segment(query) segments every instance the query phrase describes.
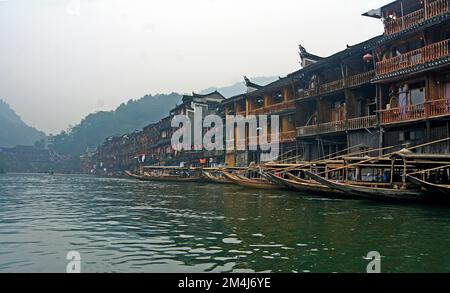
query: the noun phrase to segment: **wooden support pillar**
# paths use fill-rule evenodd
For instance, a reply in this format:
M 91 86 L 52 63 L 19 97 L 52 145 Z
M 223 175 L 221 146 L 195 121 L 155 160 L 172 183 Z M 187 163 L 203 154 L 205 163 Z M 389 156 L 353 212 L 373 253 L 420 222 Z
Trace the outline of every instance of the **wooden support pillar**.
M 246 116 L 248 116 L 250 109 L 250 102 L 248 98 L 249 97 L 245 97 Z
M 356 112 L 355 106 L 356 104 L 356 100 L 351 90 L 347 89 L 344 90 L 345 98 L 345 119 L 350 119 L 355 118 L 357 117 Z
M 450 152 L 450 140 L 447 140 L 446 142 L 447 146 L 446 153 L 449 154 Z M 446 132 L 447 137 L 450 137 L 449 123 L 447 120 L 446 124 L 447 128 L 446 126 L 447 134 Z
M 431 125 L 430 120 L 427 120 L 426 123 L 426 131 L 427 143 L 430 142 L 431 142 Z M 427 145 L 426 148 L 426 153 L 430 153 L 430 145 Z
M 344 132 L 346 133 L 347 149 L 347 154 L 351 153 L 354 150 L 350 148 L 353 146 L 350 146 L 350 144 L 349 131 Z
M 383 148 L 384 141 L 383 143 L 384 128 L 381 125 L 381 121 L 380 112 L 379 112 L 382 108 L 382 96 L 381 85 L 376 85 L 375 103 L 376 105 L 377 117 L 379 125 L 379 129 L 378 146 L 380 149 Z M 383 152 L 381 149 L 379 152 L 380 157 L 382 154 L 383 156 Z

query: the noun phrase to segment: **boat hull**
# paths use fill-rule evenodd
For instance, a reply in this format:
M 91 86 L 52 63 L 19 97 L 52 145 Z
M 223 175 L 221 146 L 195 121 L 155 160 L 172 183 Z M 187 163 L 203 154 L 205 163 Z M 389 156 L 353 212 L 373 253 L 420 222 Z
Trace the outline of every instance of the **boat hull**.
M 430 183 L 409 175 L 405 176 L 409 182 L 419 187 L 423 188 L 426 192 L 426 196 L 431 200 L 441 201 L 446 202 L 450 202 L 450 186 L 448 185 L 442 185 Z
M 281 184 L 292 190 L 308 194 L 318 195 L 327 197 L 338 198 L 354 198 L 351 196 L 349 196 L 344 193 L 340 191 L 334 190 L 324 185 L 315 183 L 309 183 L 292 180 L 284 178 L 280 178 L 273 174 L 268 172 L 264 174 L 266 174 L 274 183 Z
M 382 188 L 373 188 L 364 186 L 360 186 L 335 182 L 324 178 L 308 171 L 305 171 L 308 176 L 319 183 L 327 186 L 330 188 L 344 192 L 352 195 L 357 196 L 363 197 L 369 199 L 387 201 L 385 200 L 404 201 L 422 201 L 427 200 L 423 192 L 414 190 L 406 190 Z
M 257 189 L 278 190 L 283 188 L 282 186 L 269 182 L 260 182 L 256 180 L 246 179 L 244 179 L 229 173 L 225 171 L 222 171 L 222 174 L 228 179 L 232 182 L 240 186 L 245 187 Z
M 225 177 L 219 178 L 218 178 L 210 173 L 210 172 L 203 170 L 203 175 L 205 180 L 208 182 L 220 184 L 231 184 L 234 182 L 232 182 Z
M 202 178 L 198 177 L 187 177 L 167 176 L 156 177 L 145 175 L 138 175 L 133 173 L 129 171 L 125 171 L 125 172 L 129 177 L 143 181 L 148 181 L 169 182 L 202 182 L 203 180 Z

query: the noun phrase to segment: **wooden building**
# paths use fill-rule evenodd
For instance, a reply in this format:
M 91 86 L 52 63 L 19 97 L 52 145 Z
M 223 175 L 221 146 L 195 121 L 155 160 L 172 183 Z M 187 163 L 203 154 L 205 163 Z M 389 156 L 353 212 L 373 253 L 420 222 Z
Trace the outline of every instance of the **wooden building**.
M 265 86 L 261 86 L 251 82 L 248 78 L 244 77 L 248 91 L 244 94 L 238 95 L 227 100 L 223 104 L 225 116 L 232 115 L 237 115 L 246 118 L 250 116 L 254 116 L 258 119 L 258 115 L 266 115 L 269 117 L 272 115 L 279 115 L 280 148 L 283 153 L 288 153 L 295 157 L 297 148 L 296 143 L 295 112 L 295 103 L 293 87 L 289 78 L 282 78 Z M 227 150 L 225 162 L 230 166 L 247 166 L 252 162 L 260 162 L 261 150 L 250 150 L 251 141 L 257 141 L 249 130 L 247 124 L 244 137 L 240 137 L 236 126 L 234 130 L 234 150 Z M 238 150 L 237 145 L 243 140 L 246 147 L 246 150 Z M 270 123 L 268 123 L 268 128 L 269 134 L 272 129 Z
M 393 2 L 363 15 L 383 19 L 385 32 L 383 39 L 375 49 L 376 65 L 376 76 L 371 80 L 377 87 L 378 97 L 379 118 L 383 135 L 380 138 L 380 145 L 386 146 L 406 144 L 415 145 L 430 141 L 441 139 L 449 136 L 450 92 L 450 54 L 449 49 L 450 27 L 450 13 L 448 0 L 421 1 L 413 0 L 405 0 Z M 449 153 L 449 148 L 448 142 L 417 150 L 421 152 Z
M 216 92 L 205 95 L 194 94 L 183 97 L 182 104 L 176 106 L 166 118 L 145 128 L 142 132 L 124 137 L 109 139 L 97 152 L 97 162 L 119 169 L 137 162 L 144 154 L 148 164 L 176 165 L 183 164 L 192 165 L 225 164 L 229 166 L 247 166 L 252 162 L 259 163 L 261 159 L 261 149 L 252 150 L 251 144 L 255 142 L 254 134 L 247 126 L 244 134 L 238 134 L 236 127 L 228 129 L 234 136 L 233 141 L 224 141 L 236 147 L 240 144 L 246 145 L 242 150 L 227 150 L 223 152 L 191 151 L 175 152 L 171 146 L 171 137 L 174 130 L 170 124 L 174 115 L 185 114 L 193 120 L 193 115 L 201 109 L 203 117 L 210 114 L 220 114 L 226 123 L 226 116 L 241 116 L 245 118 L 261 115 L 279 115 L 280 151 L 279 161 L 288 162 L 313 160 L 336 153 L 352 153 L 372 149 L 382 149 L 386 152 L 449 137 L 450 129 L 450 17 L 449 0 L 397 0 L 378 9 L 372 10 L 362 15 L 383 20 L 384 28 L 383 34 L 347 48 L 328 57 L 321 57 L 310 53 L 300 45 L 301 68 L 265 86 L 257 85 L 244 76 L 247 91 L 228 99 Z M 416 152 L 446 154 L 450 152 L 449 141 L 416 150 Z M 382 153 L 373 151 L 366 154 L 375 155 Z M 230 134 L 224 129 L 225 136 Z
M 300 45 L 300 53 L 302 68 L 273 83 L 263 87 L 248 87 L 254 89 L 224 102 L 226 113 L 234 113 L 239 115 L 280 114 L 281 154 L 280 160 L 285 161 L 292 155 L 298 160 L 314 160 L 331 154 L 362 151 L 370 149 L 385 148 L 385 153 L 449 136 L 450 87 L 449 60 L 450 16 L 448 0 L 421 1 L 417 0 L 404 0 L 393 2 L 363 15 L 383 19 L 385 33 L 325 58 L 309 53 Z M 242 165 L 253 161 L 259 162 L 258 157 L 248 151 L 241 154 L 228 152 L 226 162 L 230 165 Z M 450 149 L 448 141 L 417 150 L 429 153 L 448 153 Z

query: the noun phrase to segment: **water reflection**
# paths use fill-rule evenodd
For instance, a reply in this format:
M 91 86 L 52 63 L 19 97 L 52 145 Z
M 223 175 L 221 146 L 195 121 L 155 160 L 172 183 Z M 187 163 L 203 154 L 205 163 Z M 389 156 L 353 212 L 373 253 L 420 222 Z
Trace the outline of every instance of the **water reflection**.
M 64 272 L 66 264 L 65 255 L 69 250 L 78 250 L 82 256 L 82 270 L 86 272 L 350 272 L 364 272 L 368 261 L 363 258 L 370 251 L 379 251 L 382 255 L 382 270 L 391 272 L 450 271 L 450 263 L 446 261 L 450 254 L 450 216 L 448 208 L 383 204 L 354 200 L 332 200 L 285 191 L 265 191 L 245 189 L 236 186 L 184 183 L 186 184 L 141 182 L 131 180 L 74 176 L 23 175 L 0 175 L 0 271 Z

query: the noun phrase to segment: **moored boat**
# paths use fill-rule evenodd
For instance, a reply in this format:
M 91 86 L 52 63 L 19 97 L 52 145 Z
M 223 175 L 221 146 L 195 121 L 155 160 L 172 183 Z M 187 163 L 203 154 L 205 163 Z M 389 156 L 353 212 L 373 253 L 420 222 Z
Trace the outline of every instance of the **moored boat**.
M 377 200 L 384 200 L 407 201 L 422 201 L 426 200 L 426 196 L 422 191 L 415 189 L 379 187 L 380 185 L 375 183 L 371 183 L 351 182 L 353 183 L 335 181 L 321 177 L 321 176 L 308 171 L 305 171 L 309 177 L 321 184 L 333 189 L 356 196 Z
M 406 177 L 408 181 L 415 185 L 424 189 L 427 193 L 427 197 L 435 199 L 437 201 L 445 201 L 450 202 L 450 185 L 446 184 L 437 184 L 428 182 L 420 179 L 413 176 L 407 175 Z
M 132 178 L 144 181 L 144 177 L 143 175 L 139 175 L 127 170 L 125 170 L 124 173 L 128 176 Z
M 204 169 L 203 168 L 202 173 L 206 181 L 208 182 L 220 184 L 232 184 L 232 181 L 231 181 L 224 176 L 222 172 L 213 170 L 208 170 Z
M 263 189 L 273 190 L 277 189 L 281 189 L 285 188 L 282 185 L 276 184 L 267 180 L 264 178 L 260 178 L 254 179 L 246 178 L 240 175 L 229 173 L 229 172 L 225 170 L 221 170 L 222 174 L 228 179 L 232 182 L 240 186 L 252 188 Z
M 282 176 L 278 176 L 270 172 L 265 172 L 266 176 L 273 182 L 285 186 L 289 189 L 307 194 L 319 195 L 324 196 L 330 197 L 349 198 L 353 197 L 340 191 L 332 189 L 324 185 L 318 183 L 314 181 L 310 181 L 302 179 L 288 172 L 283 175 L 290 178 L 285 178 Z
M 188 169 L 172 167 L 145 167 L 142 174 L 137 174 L 130 171 L 125 171 L 125 173 L 132 178 L 137 179 L 143 181 L 155 181 L 178 182 L 202 182 L 203 178 L 199 172 Z M 145 168 L 149 169 L 149 171 L 145 171 Z

